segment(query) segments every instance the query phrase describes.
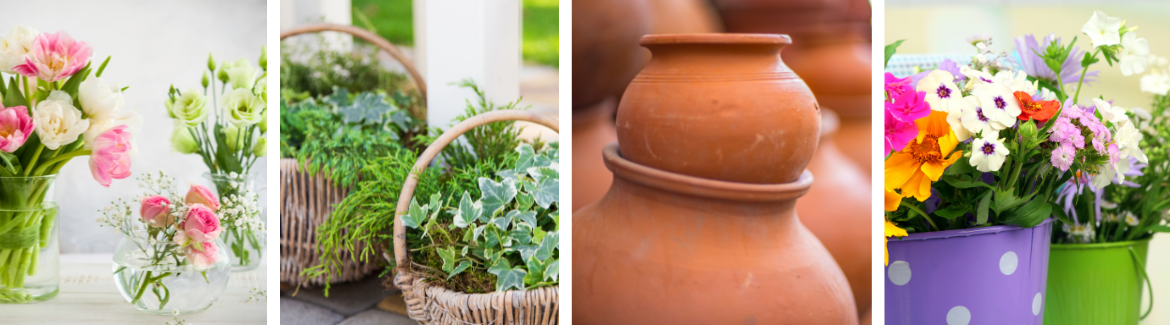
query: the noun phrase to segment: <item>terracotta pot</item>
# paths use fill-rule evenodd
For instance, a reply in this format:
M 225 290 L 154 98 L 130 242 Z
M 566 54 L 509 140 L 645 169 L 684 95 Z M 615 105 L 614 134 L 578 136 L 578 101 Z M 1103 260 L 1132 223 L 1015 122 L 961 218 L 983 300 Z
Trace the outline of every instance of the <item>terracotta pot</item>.
M 807 192 L 813 181 L 811 173 L 803 171 L 792 183 L 750 184 L 706 179 L 659 170 L 627 160 L 619 154 L 617 144 L 610 144 L 603 153 L 607 167 L 614 172 L 613 186 L 601 200 L 573 214 L 573 294 L 574 324 L 857 324 L 858 317 L 847 281 L 827 251 L 796 217 L 795 200 Z
M 872 210 L 870 177 L 838 150 L 835 141 L 838 120 L 834 111 L 822 110 L 822 134 L 817 150 L 807 168 L 817 178 L 807 195 L 797 201 L 796 209 L 800 215 L 813 217 L 802 218 L 801 222 L 823 243 L 841 268 L 849 282 L 860 315 L 869 311 L 871 304 L 872 261 L 871 250 L 871 226 Z
M 665 171 L 716 180 L 750 183 L 784 183 L 796 180 L 815 150 L 819 131 L 819 107 L 810 90 L 781 60 L 778 52 L 791 41 L 785 35 L 741 34 L 681 34 L 677 35 L 649 35 L 642 38 L 641 44 L 652 51 L 652 59 L 630 84 L 622 98 L 617 114 L 618 138 L 626 158 L 636 163 Z
M 651 33 L 658 34 L 709 33 L 714 33 L 722 31 L 723 27 L 717 13 L 708 1 L 704 0 L 650 0 L 653 13 L 653 22 Z
M 612 183 L 612 173 L 605 167 L 601 154 L 604 146 L 617 141 L 614 119 L 617 103 L 615 98 L 611 97 L 587 109 L 574 111 L 572 119 L 573 124 L 572 133 L 573 144 L 572 148 L 573 166 L 572 210 L 576 211 L 581 208 L 600 199 L 606 192 Z
M 619 94 L 642 66 L 642 51 L 637 45 L 639 38 L 650 31 L 651 25 L 650 7 L 645 0 L 593 0 L 574 2 L 573 7 L 573 101 L 573 108 L 583 108 L 596 104 L 607 97 Z

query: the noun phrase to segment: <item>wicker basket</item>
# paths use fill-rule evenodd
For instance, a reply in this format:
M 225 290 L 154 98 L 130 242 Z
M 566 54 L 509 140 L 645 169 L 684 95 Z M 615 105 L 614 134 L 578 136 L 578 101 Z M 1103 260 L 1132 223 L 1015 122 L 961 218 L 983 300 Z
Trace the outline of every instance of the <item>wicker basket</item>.
M 332 181 L 321 175 L 309 176 L 294 159 L 281 159 L 280 171 L 281 181 L 281 196 L 280 278 L 281 282 L 293 285 L 309 285 L 318 286 L 326 284 L 326 276 L 310 278 L 300 275 L 303 270 L 318 265 L 320 254 L 317 248 L 316 231 L 318 226 L 325 222 L 331 215 L 335 204 L 345 198 L 347 191 L 334 185 Z M 281 34 L 281 40 L 295 35 L 328 31 L 347 33 L 372 43 L 405 66 L 425 102 L 427 85 L 412 63 L 390 42 L 371 32 L 351 26 L 328 24 L 314 24 L 286 31 Z M 343 263 L 341 273 L 333 275 L 331 283 L 338 283 L 359 280 L 372 273 L 377 267 L 372 263 L 362 263 L 355 260 L 350 252 L 343 250 L 339 254 Z
M 524 291 L 511 291 L 480 294 L 470 294 L 451 291 L 440 285 L 426 282 L 423 274 L 412 269 L 405 240 L 406 229 L 400 217 L 406 213 L 418 180 L 415 172 L 406 179 L 398 200 L 393 231 L 394 259 L 397 266 L 394 283 L 402 290 L 409 316 L 421 324 L 464 325 L 471 324 L 558 324 L 559 288 L 550 287 Z M 558 130 L 557 119 L 525 111 L 502 110 L 484 113 L 465 120 L 445 132 L 422 153 L 412 168 L 417 171 L 424 170 L 443 148 L 468 130 L 493 122 L 504 121 L 528 121 Z M 390 256 L 382 255 L 389 260 Z

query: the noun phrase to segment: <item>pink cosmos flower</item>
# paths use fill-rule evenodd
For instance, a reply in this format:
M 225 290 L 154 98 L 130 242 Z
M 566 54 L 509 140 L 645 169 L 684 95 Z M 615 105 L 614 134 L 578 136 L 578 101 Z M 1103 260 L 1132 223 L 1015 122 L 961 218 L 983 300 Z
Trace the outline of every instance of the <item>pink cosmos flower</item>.
M 126 131 L 127 126 L 121 125 L 105 131 L 97 137 L 92 145 L 92 151 L 89 162 L 92 175 L 101 185 L 108 187 L 113 179 L 123 179 L 130 176 L 130 133 Z
M 66 32 L 44 33 L 37 36 L 33 42 L 32 49 L 25 57 L 25 62 L 12 68 L 15 72 L 28 77 L 35 77 L 46 81 L 53 82 L 64 79 L 76 73 L 89 63 L 92 49 L 86 42 L 77 42 Z
M 208 268 L 217 261 L 217 257 L 218 249 L 213 242 L 207 241 L 209 242 L 202 242 L 203 250 L 199 250 L 195 245 L 188 246 L 186 249 L 186 255 L 192 263 L 197 269 L 204 270 Z
M 189 191 L 186 195 L 185 199 L 185 203 L 189 205 L 194 204 L 201 204 L 214 212 L 218 210 L 221 206 L 216 195 L 206 188 L 200 185 L 192 184 Z
M 1052 151 L 1051 163 L 1055 167 L 1059 168 L 1063 171 L 1068 171 L 1072 164 L 1075 157 L 1075 150 L 1068 144 L 1062 144 Z
M 901 94 L 892 98 L 893 102 L 887 101 L 885 105 L 886 110 L 896 119 L 903 122 L 911 123 L 920 118 L 928 116 L 931 112 L 930 105 L 925 100 L 925 91 L 919 91 L 916 92 L 911 89 Z
M 901 151 L 910 141 L 916 137 L 919 131 L 916 123 L 910 122 L 903 122 L 893 117 L 892 113 L 888 110 L 885 111 L 885 155 L 889 155 L 893 151 Z
M 217 238 L 219 234 L 223 232 L 218 216 L 209 208 L 201 204 L 196 203 L 190 205 L 182 227 L 186 237 L 193 241 L 202 242 L 208 242 Z
M 150 226 L 158 228 L 162 228 L 174 222 L 174 218 L 169 215 L 171 202 L 165 197 L 160 195 L 155 195 L 141 199 L 140 215 L 143 221 Z
M 28 137 L 33 133 L 34 127 L 34 123 L 25 106 L 17 106 L 5 108 L 0 103 L 0 151 L 12 153 L 25 143 Z

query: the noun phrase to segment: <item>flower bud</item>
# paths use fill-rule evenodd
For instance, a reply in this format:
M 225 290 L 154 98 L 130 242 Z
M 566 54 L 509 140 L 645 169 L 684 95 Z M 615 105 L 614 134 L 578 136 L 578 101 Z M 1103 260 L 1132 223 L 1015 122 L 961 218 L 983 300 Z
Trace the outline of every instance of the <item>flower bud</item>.
M 209 71 L 214 71 L 216 70 L 216 66 L 215 61 L 212 54 L 210 52 L 209 54 L 208 65 Z
M 205 90 L 209 85 L 209 77 L 207 73 L 205 71 L 204 73 L 201 82 L 202 85 Z
M 226 137 L 226 142 L 228 149 L 234 152 L 239 149 L 243 146 L 245 129 L 234 126 L 236 125 L 229 124 L 223 131 Z
M 225 61 L 220 64 L 220 68 L 218 71 L 217 77 L 221 82 L 226 83 L 229 81 L 229 76 L 227 72 L 228 68 L 229 68 L 228 63 L 229 62 Z
M 267 49 L 266 45 L 262 47 L 262 48 L 260 56 L 259 61 L 258 60 L 259 65 L 263 71 L 267 71 Z
M 255 157 L 262 157 L 266 155 L 266 141 L 265 137 L 260 137 L 254 144 L 252 150 Z
M 184 123 L 176 121 L 175 130 L 172 136 L 171 143 L 174 150 L 183 154 L 190 154 L 198 151 L 198 145 L 191 133 Z

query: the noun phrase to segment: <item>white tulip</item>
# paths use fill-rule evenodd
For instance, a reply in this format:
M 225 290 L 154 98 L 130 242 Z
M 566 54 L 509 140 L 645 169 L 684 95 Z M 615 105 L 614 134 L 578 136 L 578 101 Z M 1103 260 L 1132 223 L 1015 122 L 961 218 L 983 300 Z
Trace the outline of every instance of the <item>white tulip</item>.
M 0 72 L 11 74 L 16 74 L 11 68 L 23 63 L 25 55 L 32 49 L 32 44 L 36 36 L 40 33 L 35 29 L 31 27 L 22 25 L 16 25 L 11 30 L 9 34 L 0 39 Z
M 90 77 L 81 83 L 78 90 L 78 95 L 81 106 L 81 110 L 86 113 L 87 117 L 95 120 L 119 118 L 119 111 L 124 105 L 124 100 L 120 88 L 115 84 L 111 84 L 103 83 L 101 78 L 97 77 Z
M 55 150 L 65 145 L 75 142 L 79 136 L 89 128 L 90 121 L 82 118 L 82 112 L 73 106 L 71 97 L 63 91 L 52 91 L 46 99 L 38 103 L 36 108 L 33 112 L 33 118 L 35 125 L 35 129 L 43 145 L 50 150 Z

